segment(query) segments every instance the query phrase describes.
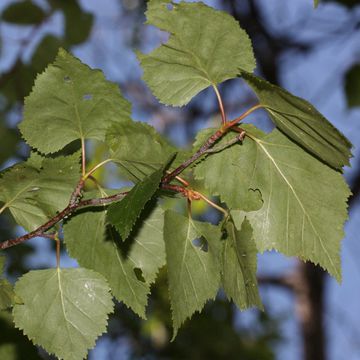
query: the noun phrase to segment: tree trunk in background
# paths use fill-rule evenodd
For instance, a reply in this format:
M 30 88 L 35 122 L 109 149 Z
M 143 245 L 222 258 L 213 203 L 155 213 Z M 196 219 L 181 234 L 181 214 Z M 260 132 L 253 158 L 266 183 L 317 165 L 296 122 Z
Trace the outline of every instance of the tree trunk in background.
M 324 327 L 324 307 L 325 273 L 321 268 L 310 263 L 299 263 L 296 273 L 296 280 L 294 288 L 297 315 L 301 332 L 303 344 L 303 360 L 326 360 L 326 339 Z

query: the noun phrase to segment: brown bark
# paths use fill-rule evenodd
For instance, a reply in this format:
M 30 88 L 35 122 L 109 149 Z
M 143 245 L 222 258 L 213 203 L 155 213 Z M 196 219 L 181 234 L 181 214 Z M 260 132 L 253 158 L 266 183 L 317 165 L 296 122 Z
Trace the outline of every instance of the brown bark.
M 324 325 L 324 307 L 325 273 L 321 268 L 310 263 L 304 263 L 300 262 L 297 268 L 294 287 L 296 310 L 302 336 L 303 346 L 303 360 L 326 360 L 326 339 Z

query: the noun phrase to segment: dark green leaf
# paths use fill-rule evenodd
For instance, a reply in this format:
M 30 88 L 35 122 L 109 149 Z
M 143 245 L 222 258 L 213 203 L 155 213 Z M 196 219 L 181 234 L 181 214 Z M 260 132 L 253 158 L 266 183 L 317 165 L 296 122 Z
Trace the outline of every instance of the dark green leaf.
M 9 5 L 3 12 L 1 16 L 3 20 L 7 22 L 12 23 L 19 25 L 32 25 L 41 23 L 45 19 L 45 14 L 41 7 L 37 6 L 36 4 L 29 0 L 23 0 L 25 1 L 16 2 Z
M 124 199 L 117 203 L 110 205 L 107 218 L 110 223 L 115 226 L 117 230 L 120 234 L 123 241 L 127 239 L 131 232 L 135 223 L 139 217 L 145 206 L 150 200 L 159 187 L 159 184 L 163 175 L 163 167 L 154 172 L 143 180 L 137 183 L 126 196 Z
M 345 77 L 345 89 L 347 100 L 347 104 L 349 108 L 354 107 L 360 106 L 360 64 L 357 64 L 350 68 Z
M 239 309 L 244 310 L 250 307 L 255 306 L 263 308 L 259 294 L 256 276 L 257 264 L 257 251 L 253 237 L 253 233 L 250 223 L 245 219 L 242 224 L 240 231 L 236 229 L 231 218 L 226 224 L 226 232 L 227 236 L 224 245 L 222 265 L 222 282 L 226 295 L 235 302 Z
M 285 90 L 249 73 L 242 71 L 241 75 L 256 93 L 259 98 L 261 104 L 266 110 L 278 128 L 288 136 L 288 137 L 302 146 L 307 150 L 335 169 L 340 169 L 345 165 L 349 165 L 349 159 L 351 156 L 351 151 L 352 144 L 321 114 L 308 102 L 291 94 Z
M 31 65 L 36 73 L 42 72 L 48 64 L 54 61 L 59 50 L 63 45 L 63 41 L 57 37 L 53 35 L 44 36 L 34 52 L 31 59 Z
M 147 23 L 158 27 L 170 33 L 170 37 L 167 43 L 162 45 L 148 55 L 138 54 L 144 73 L 144 79 L 156 97 L 163 103 L 170 105 L 181 106 L 186 104 L 200 91 L 210 86 L 214 86 L 228 79 L 235 78 L 240 68 L 250 72 L 254 69 L 255 63 L 251 43 L 245 31 L 241 29 L 238 22 L 228 14 L 214 9 L 202 3 L 190 3 L 182 2 L 178 3 L 162 0 L 152 0 L 148 2 Z
M 207 300 L 215 298 L 219 287 L 220 277 L 220 268 L 219 257 L 221 232 L 219 227 L 206 223 L 198 222 L 193 220 L 189 217 L 185 217 L 168 209 L 165 214 L 164 234 L 169 282 L 169 289 L 174 332 L 173 337 L 174 339 L 182 323 L 196 311 L 201 311 Z M 201 241 L 205 242 L 203 245 Z

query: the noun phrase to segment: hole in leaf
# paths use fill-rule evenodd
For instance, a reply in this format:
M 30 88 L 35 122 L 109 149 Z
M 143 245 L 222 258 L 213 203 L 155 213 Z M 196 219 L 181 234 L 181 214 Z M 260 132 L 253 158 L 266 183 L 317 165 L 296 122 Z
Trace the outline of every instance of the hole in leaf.
M 142 270 L 139 268 L 134 268 L 134 270 L 133 270 L 135 275 L 138 280 L 145 283 L 145 279 L 144 279 Z
M 168 5 L 167 3 L 167 10 L 172 11 L 174 7 L 173 4 L 169 3 Z
M 91 100 L 93 98 L 92 94 L 84 94 L 83 96 L 83 100 Z
M 69 76 L 65 76 L 64 79 L 65 82 L 71 82 L 71 78 Z
M 198 238 L 195 238 L 192 242 L 192 244 L 196 247 L 197 247 L 201 250 L 205 252 L 208 252 L 208 243 L 206 239 L 202 236 Z

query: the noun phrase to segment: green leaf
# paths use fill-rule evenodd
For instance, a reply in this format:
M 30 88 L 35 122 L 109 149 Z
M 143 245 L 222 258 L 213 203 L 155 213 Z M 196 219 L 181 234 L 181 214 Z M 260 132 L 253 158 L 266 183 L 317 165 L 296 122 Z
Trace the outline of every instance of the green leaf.
M 16 2 L 9 5 L 3 12 L 1 16 L 3 21 L 20 25 L 29 25 L 38 24 L 42 22 L 45 18 L 45 14 L 41 7 L 38 6 L 29 0 L 24 1 Z
M 347 105 L 349 108 L 354 107 L 360 106 L 360 64 L 356 64 L 351 68 L 349 70 L 346 74 L 345 77 L 345 89 L 347 100 Z
M 136 184 L 126 196 L 121 201 L 109 206 L 107 218 L 110 224 L 114 225 L 120 234 L 123 241 L 127 239 L 131 232 L 135 223 L 144 209 L 146 204 L 149 202 L 159 187 L 159 184 L 163 175 L 163 168 L 160 168 L 147 177 L 142 181 Z
M 71 45 L 75 45 L 80 44 L 86 41 L 90 35 L 94 20 L 94 17 L 91 13 L 85 12 L 82 10 L 77 1 L 67 1 L 66 3 L 62 1 L 62 7 L 64 12 L 65 18 L 65 38 L 67 42 Z
M 0 123 L 0 165 L 16 153 L 18 143 L 19 139 L 20 141 L 18 133 L 14 129 L 8 128 L 4 125 Z
M 188 217 L 183 216 L 170 210 L 165 212 L 164 234 L 169 283 L 169 290 L 174 332 L 173 339 L 174 339 L 181 325 L 186 319 L 191 317 L 194 312 L 201 311 L 207 300 L 215 298 L 219 287 L 220 277 L 220 264 L 218 260 L 220 245 L 221 232 L 219 227 L 210 224 L 195 221 Z M 195 245 L 200 242 L 201 248 Z
M 52 353 L 65 360 L 76 360 L 85 358 L 88 350 L 94 346 L 96 340 L 106 329 L 108 314 L 113 311 L 113 303 L 108 285 L 101 275 L 93 271 L 80 268 L 68 269 L 57 269 L 31 271 L 19 279 L 15 286 L 15 290 L 24 301 L 24 305 L 15 305 L 13 311 L 15 326 L 20 329 L 31 339 L 34 344 L 42 346 L 47 352 Z
M 254 238 L 260 251 L 275 249 L 289 256 L 296 256 L 320 265 L 338 280 L 341 280 L 340 253 L 340 242 L 344 235 L 343 226 L 347 216 L 347 199 L 350 195 L 350 191 L 341 174 L 320 162 L 291 141 L 277 129 L 263 137 L 252 136 L 257 148 L 257 161 L 253 164 L 252 179 L 248 187 L 260 189 L 264 203 L 263 207 L 258 211 L 245 214 L 254 229 Z M 244 214 L 234 211 L 235 224 L 240 227 Z M 244 164 L 245 169 L 249 166 Z
M 142 122 L 124 122 L 113 125 L 108 131 L 106 137 L 106 141 L 111 150 L 111 158 L 121 167 L 122 173 L 125 177 L 135 182 L 139 181 L 163 165 L 169 158 L 169 156 L 175 152 L 175 148 L 170 145 L 152 126 Z
M 253 232 L 250 223 L 245 219 L 242 224 L 240 231 L 236 229 L 231 218 L 226 224 L 226 229 L 227 237 L 224 244 L 222 267 L 222 284 L 228 298 L 233 300 L 238 307 L 242 310 L 255 306 L 263 310 L 263 306 L 259 294 L 256 276 L 257 264 L 257 251 L 253 236 Z
M 18 299 L 15 293 L 12 285 L 5 279 L 0 279 L 0 310 L 2 310 L 11 307 Z
M 163 237 L 163 230 L 164 214 L 159 206 L 141 216 L 141 224 L 127 241 L 131 244 L 127 251 L 123 251 L 118 241 L 114 235 L 114 231 L 105 232 L 106 220 L 106 212 L 89 212 L 78 214 L 64 225 L 64 238 L 69 255 L 75 258 L 81 266 L 87 267 L 99 272 L 108 280 L 114 295 L 118 300 L 123 302 L 141 317 L 145 318 L 145 307 L 147 303 L 147 297 L 150 290 L 149 284 L 153 282 L 159 269 L 165 262 L 165 253 Z M 136 268 L 141 269 L 145 282 L 138 279 L 135 272 Z
M 0 310 L 2 310 L 11 307 L 14 303 L 14 302 L 18 300 L 13 290 L 13 287 L 7 280 L 0 278 Z M 0 277 L 2 273 L 5 263 L 5 257 L 1 256 L 0 257 Z
M 245 31 L 241 29 L 238 22 L 228 14 L 214 9 L 202 3 L 188 3 L 182 2 L 178 4 L 163 0 L 152 0 L 148 2 L 147 19 L 147 24 L 154 25 L 161 29 L 170 33 L 169 41 L 147 55 L 143 54 L 137 54 L 144 72 L 143 78 L 155 96 L 164 104 L 179 106 L 187 104 L 194 96 L 207 87 L 216 85 L 226 80 L 236 77 L 240 68 L 251 72 L 255 66 L 255 61 L 250 40 Z
M 278 128 L 290 138 L 330 166 L 340 170 L 344 165 L 349 165 L 349 159 L 351 156 L 351 151 L 352 144 L 319 112 L 308 102 L 287 92 L 287 91 L 251 74 L 242 71 L 241 75 L 258 96 L 261 104 L 266 110 Z
M 14 326 L 13 318 L 11 312 L 7 311 L 0 311 L 0 331 L 1 335 L 0 348 L 0 359 L 7 360 L 41 360 L 44 358 L 39 355 L 38 350 L 31 342 L 27 337 L 26 337 L 17 329 Z
M 319 0 L 314 0 L 314 8 L 317 8 L 319 3 Z
M 41 158 L 38 154 L 33 154 L 27 162 L 18 164 L 14 166 L 5 172 L 0 179 L 0 202 L 5 202 L 0 212 L 8 208 L 19 225 L 30 231 L 35 229 L 44 223 L 69 204 L 70 197 L 80 178 L 79 152 L 69 156 L 65 157 L 61 156 L 56 158 Z
M 210 154 L 202 161 L 197 164 L 194 170 L 195 179 L 203 180 L 206 188 L 211 194 L 220 196 L 221 201 L 226 203 L 230 209 L 241 209 L 245 211 L 249 211 L 256 210 L 262 207 L 261 193 L 257 188 L 251 189 L 242 184 L 249 184 L 252 176 L 252 169 L 253 165 L 256 161 L 256 145 L 250 139 L 245 138 L 242 143 L 239 142 L 219 152 Z M 210 128 L 199 132 L 193 147 L 195 151 L 203 144 L 208 137 L 216 131 L 216 129 Z M 213 148 L 220 147 L 224 145 L 239 135 L 233 132 L 228 132 Z M 257 132 L 252 125 L 243 125 L 244 130 L 251 129 L 252 132 Z
M 91 69 L 61 48 L 54 63 L 41 74 L 37 78 L 31 94 L 25 99 L 24 118 L 19 127 L 26 141 L 33 147 L 44 153 L 52 153 L 61 149 L 66 145 L 77 139 L 89 139 L 104 140 L 106 130 L 111 124 L 129 119 L 130 113 L 130 105 L 122 96 L 117 85 L 107 81 L 101 71 Z

